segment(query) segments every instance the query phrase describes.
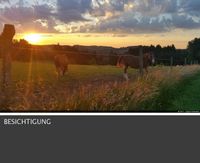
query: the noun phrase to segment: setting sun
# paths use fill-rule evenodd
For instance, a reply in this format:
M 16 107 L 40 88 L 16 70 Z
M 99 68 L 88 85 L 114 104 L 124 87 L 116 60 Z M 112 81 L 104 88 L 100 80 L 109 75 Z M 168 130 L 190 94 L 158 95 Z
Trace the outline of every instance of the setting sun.
M 29 43 L 34 44 L 39 43 L 41 40 L 41 35 L 39 34 L 26 34 L 24 37 L 24 39 L 28 41 Z

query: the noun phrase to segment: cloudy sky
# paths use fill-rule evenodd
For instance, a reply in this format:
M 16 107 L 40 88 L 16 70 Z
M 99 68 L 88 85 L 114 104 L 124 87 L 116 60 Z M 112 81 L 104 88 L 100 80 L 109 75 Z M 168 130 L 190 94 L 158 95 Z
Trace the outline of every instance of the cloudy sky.
M 41 33 L 42 37 L 41 44 L 48 43 L 74 44 L 93 45 L 105 45 L 118 47 L 141 44 L 145 45 L 156 44 L 166 45 L 171 44 L 175 44 L 177 48 L 186 48 L 187 42 L 195 37 L 199 37 L 200 29 L 200 0 L 31 0 L 0 0 L 0 29 L 2 32 L 3 24 L 6 23 L 10 23 L 15 24 L 17 32 L 17 37 L 19 38 L 28 33 Z

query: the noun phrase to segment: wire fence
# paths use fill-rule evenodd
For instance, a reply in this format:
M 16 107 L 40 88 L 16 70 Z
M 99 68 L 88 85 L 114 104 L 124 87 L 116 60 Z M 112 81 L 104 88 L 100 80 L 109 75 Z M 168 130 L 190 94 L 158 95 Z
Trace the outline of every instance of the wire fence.
M 115 58 L 123 55 L 124 56 L 133 56 L 133 54 L 126 54 L 128 53 L 122 54 L 117 52 L 107 53 L 96 53 L 95 51 L 93 52 L 78 51 L 66 50 L 58 50 L 51 47 L 52 48 L 41 49 L 43 48 L 35 47 L 28 48 L 26 47 L 13 47 L 13 48 L 15 51 L 20 50 L 24 50 L 31 51 L 37 53 L 37 52 L 44 53 L 52 53 L 57 54 L 74 55 L 88 56 L 99 57 L 105 57 L 110 58 L 115 57 Z M 198 60 L 189 60 L 186 58 L 180 59 L 176 59 L 173 57 L 169 57 L 171 58 L 155 58 L 155 62 L 158 64 L 166 64 L 172 66 L 178 65 L 178 63 L 182 65 L 186 65 L 199 64 Z M 138 53 L 137 56 L 139 55 Z
M 101 53 L 102 54 L 93 52 L 76 51 L 62 50 L 58 50 L 51 48 L 47 50 L 48 49 L 40 49 L 33 47 L 35 48 L 23 48 L 15 47 L 12 49 L 17 50 L 26 50 L 38 52 L 49 53 L 49 52 L 53 53 L 52 52 L 56 54 L 78 54 L 76 53 L 84 55 L 99 56 L 114 57 L 121 55 L 123 54 L 113 53 L 115 54 L 107 54 L 109 53 L 105 54 Z M 133 55 L 129 55 L 127 56 L 131 56 Z

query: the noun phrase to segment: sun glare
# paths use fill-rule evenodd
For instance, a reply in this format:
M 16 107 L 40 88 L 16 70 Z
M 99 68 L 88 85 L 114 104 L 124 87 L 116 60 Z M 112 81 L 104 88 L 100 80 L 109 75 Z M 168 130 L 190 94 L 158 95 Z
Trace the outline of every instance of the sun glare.
M 41 40 L 41 35 L 39 34 L 26 34 L 24 37 L 24 39 L 28 41 L 29 43 L 34 44 L 39 43 Z

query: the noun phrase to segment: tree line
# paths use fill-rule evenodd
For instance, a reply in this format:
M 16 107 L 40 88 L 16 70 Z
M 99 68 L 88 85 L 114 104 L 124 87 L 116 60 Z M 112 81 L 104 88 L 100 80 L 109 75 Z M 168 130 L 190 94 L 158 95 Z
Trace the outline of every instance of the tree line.
M 67 51 L 69 52 L 65 54 L 67 55 L 71 61 L 71 63 L 78 64 L 96 64 L 105 65 L 109 64 L 112 65 L 116 64 L 118 55 L 114 49 L 109 52 L 108 56 L 103 55 L 94 53 L 93 55 L 83 53 L 79 51 L 76 47 L 77 46 L 62 46 L 58 44 L 59 45 L 40 46 L 30 45 L 27 41 L 23 39 L 19 41 L 15 40 L 13 42 L 13 49 L 12 56 L 13 60 L 24 61 L 30 61 L 31 57 L 35 60 L 44 61 L 52 61 L 55 55 L 56 55 L 56 51 L 62 51 L 64 54 L 66 50 Z M 143 51 L 144 53 L 149 52 L 153 52 L 155 56 L 156 60 L 156 64 L 169 65 L 170 63 L 170 59 L 173 58 L 173 64 L 176 65 L 181 65 L 194 63 L 194 61 L 200 63 L 200 38 L 195 38 L 195 39 L 188 42 L 188 45 L 186 49 L 178 49 L 173 45 L 162 47 L 160 45 L 154 46 L 155 45 L 147 46 L 143 46 Z M 139 48 L 137 47 L 128 47 L 128 54 L 133 55 L 138 55 L 139 53 Z M 31 51 L 31 50 L 34 46 L 34 49 L 40 49 L 40 51 Z
M 149 52 L 153 52 L 155 55 L 157 64 L 169 65 L 170 63 L 170 59 L 173 58 L 173 64 L 176 65 L 181 65 L 195 63 L 200 63 L 200 38 L 196 38 L 190 41 L 189 41 L 186 49 L 176 49 L 176 48 L 173 44 L 168 46 L 162 47 L 160 45 L 154 46 L 153 45 L 149 46 L 143 46 L 143 49 L 144 53 Z M 130 48 L 129 51 L 130 54 L 138 54 L 138 49 L 132 48 Z

